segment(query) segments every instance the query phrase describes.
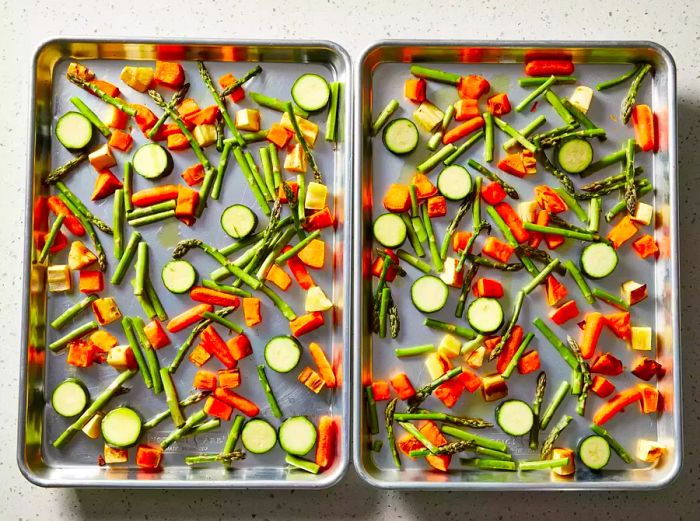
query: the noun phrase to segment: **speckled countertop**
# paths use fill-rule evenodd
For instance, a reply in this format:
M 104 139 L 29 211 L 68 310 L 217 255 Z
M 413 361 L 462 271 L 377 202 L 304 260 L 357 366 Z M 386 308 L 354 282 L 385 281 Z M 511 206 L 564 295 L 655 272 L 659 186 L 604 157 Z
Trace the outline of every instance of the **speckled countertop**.
M 134 519 L 352 519 L 506 519 L 513 515 L 520 519 L 697 519 L 700 512 L 700 407 L 698 379 L 687 376 L 700 373 L 700 356 L 697 345 L 700 292 L 697 286 L 700 264 L 700 224 L 696 223 L 700 205 L 700 145 L 700 4 L 691 0 L 633 0 L 569 2 L 558 0 L 527 0 L 517 3 L 460 0 L 456 2 L 412 0 L 368 2 L 355 0 L 218 1 L 73 1 L 5 0 L 0 3 L 0 92 L 4 93 L 0 109 L 0 166 L 3 188 L 0 194 L 0 214 L 5 225 L 0 228 L 0 290 L 6 297 L 0 300 L 1 360 L 0 373 L 0 491 L 0 519 Z M 96 36 L 332 39 L 345 47 L 354 59 L 373 40 L 391 38 L 653 40 L 669 48 L 678 66 L 680 202 L 683 345 L 685 449 L 683 470 L 676 482 L 663 491 L 639 493 L 540 493 L 536 494 L 404 493 L 376 490 L 364 485 L 353 471 L 334 489 L 317 492 L 287 491 L 272 492 L 43 490 L 28 483 L 20 474 L 15 463 L 18 365 L 26 147 L 30 59 L 35 46 L 51 36 Z

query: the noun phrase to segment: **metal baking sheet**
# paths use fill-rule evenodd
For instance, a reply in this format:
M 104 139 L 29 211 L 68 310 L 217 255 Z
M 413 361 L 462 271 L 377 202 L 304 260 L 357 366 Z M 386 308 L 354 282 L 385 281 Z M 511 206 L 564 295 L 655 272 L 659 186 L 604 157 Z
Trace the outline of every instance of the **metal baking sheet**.
M 363 264 L 354 271 L 354 357 L 353 419 L 354 463 L 361 477 L 374 486 L 407 489 L 632 489 L 661 487 L 671 482 L 679 471 L 681 460 L 681 423 L 677 207 L 675 66 L 667 50 L 650 42 L 609 43 L 557 42 L 422 42 L 386 41 L 369 46 L 356 64 L 356 77 L 355 210 L 354 257 Z M 637 463 L 627 466 L 614 455 L 605 471 L 594 474 L 578 463 L 574 479 L 554 479 L 550 472 L 518 473 L 462 469 L 455 460 L 447 474 L 431 471 L 423 461 L 414 462 L 402 455 L 403 468 L 396 469 L 386 446 L 380 453 L 371 452 L 362 389 L 374 379 L 388 380 L 396 370 L 406 371 L 416 388 L 430 380 L 421 357 L 399 360 L 394 356 L 394 347 L 439 342 L 441 334 L 422 325 L 423 317 L 410 302 L 410 286 L 418 272 L 407 265 L 408 276 L 391 284 L 403 327 L 396 341 L 371 335 L 368 328 L 373 286 L 368 269 L 372 256 L 371 220 L 384 211 L 380 200 L 391 182 L 408 182 L 417 164 L 428 156 L 425 132 L 416 151 L 407 157 L 395 157 L 381 144 L 381 137 L 371 138 L 368 131 L 372 121 L 392 97 L 402 101 L 394 117 L 411 117 L 414 107 L 402 96 L 403 82 L 410 76 L 409 63 L 418 63 L 463 75 L 480 73 L 491 82 L 492 92 L 507 92 L 514 107 L 529 91 L 518 86 L 526 53 L 535 50 L 562 50 L 572 54 L 580 84 L 592 86 L 603 79 L 616 77 L 637 61 L 650 61 L 656 69 L 653 81 L 646 80 L 637 99 L 651 105 L 659 120 L 659 127 L 666 130 L 660 153 L 637 155 L 656 189 L 653 201 L 659 220 L 654 233 L 670 249 L 655 264 L 641 261 L 629 247 L 622 249 L 620 267 L 610 278 L 595 283 L 617 294 L 621 282 L 629 278 L 648 282 L 650 298 L 633 308 L 633 324 L 655 326 L 657 355 L 669 372 L 658 384 L 665 398 L 664 411 L 654 416 L 630 412 L 610 422 L 609 430 L 633 453 L 637 436 L 656 439 L 667 445 L 669 452 L 658 466 Z M 547 317 L 546 302 L 534 293 L 525 304 L 518 324 L 537 335 L 531 346 L 538 350 L 548 377 L 547 403 L 561 380 L 570 378 L 569 369 L 531 323 L 536 316 Z M 609 131 L 607 143 L 595 145 L 598 157 L 618 149 L 632 131 L 618 123 L 620 103 L 628 88 L 623 86 L 595 95 L 588 116 Z M 594 396 L 589 399 L 587 418 L 576 415 L 575 400 L 568 399 L 556 415 L 571 414 L 575 420 L 560 438 L 558 445 L 572 447 L 587 432 L 592 413 L 602 401 Z M 505 282 L 503 308 L 509 317 L 515 292 L 530 278 L 525 270 L 511 277 L 483 268 L 478 276 L 490 276 Z M 494 403 L 485 403 L 479 394 L 465 393 L 452 411 L 493 420 Z M 506 442 L 517 459 L 537 459 L 538 455 L 529 449 L 526 439 L 511 438 L 495 427 L 483 434 Z M 509 397 L 532 402 L 536 377 L 514 374 L 509 380 Z M 458 99 L 455 87 L 428 81 L 428 98 L 442 108 Z M 558 183 L 539 166 L 534 183 L 507 176 L 527 201 L 535 183 Z M 636 355 L 606 330 L 601 338 L 628 368 Z M 433 317 L 454 323 L 454 309 L 459 291 L 451 290 L 447 306 Z M 546 102 L 539 102 L 536 114 L 546 114 L 546 129 L 559 125 L 559 118 Z M 448 218 L 434 220 L 438 244 L 458 203 L 449 203 Z M 581 245 L 568 244 L 554 252 L 557 257 L 577 259 Z M 560 338 L 580 336 L 573 320 L 563 329 L 548 321 Z M 569 277 L 563 280 L 582 310 L 591 309 Z M 506 119 L 520 129 L 535 115 L 511 112 Z M 640 381 L 627 372 L 613 380 L 619 390 Z M 470 157 L 482 162 L 482 146 L 478 144 L 459 159 L 461 165 Z M 377 404 L 380 416 L 380 439 L 385 439 L 384 402 Z M 503 135 L 496 130 L 496 160 L 502 156 Z M 554 89 L 563 96 L 569 96 L 574 86 L 561 84 Z M 436 397 L 430 397 L 425 407 L 445 410 Z M 593 307 L 609 313 L 615 309 L 599 301 Z M 467 215 L 459 229 L 470 229 L 472 219 Z M 611 167 L 586 181 L 613 173 Z M 611 198 L 605 198 L 603 212 L 611 206 Z M 404 432 L 396 425 L 397 437 Z
M 118 74 L 124 65 L 152 65 L 156 58 L 181 61 L 191 86 L 189 94 L 203 106 L 214 104 L 197 71 L 196 60 L 204 60 L 214 80 L 229 71 L 239 78 L 255 64 L 261 64 L 264 72 L 250 81 L 246 88 L 288 100 L 292 83 L 303 72 L 315 72 L 330 81 L 343 82 L 339 129 L 340 141 L 335 149 L 320 136 L 314 153 L 333 195 L 337 228 L 322 230 L 331 269 L 314 272 L 313 277 L 335 302 L 335 313 L 326 314 L 326 326 L 301 339 L 304 346 L 314 340 L 322 345 L 338 366 L 349 360 L 350 322 L 345 281 L 350 280 L 349 245 L 351 101 L 351 69 L 346 51 L 331 42 L 241 41 L 95 41 L 53 40 L 38 48 L 33 65 L 33 105 L 28 170 L 25 269 L 24 329 L 22 349 L 18 464 L 29 481 L 44 486 L 115 487 L 319 488 L 335 484 L 345 472 L 349 459 L 349 382 L 316 395 L 296 381 L 297 371 L 284 375 L 267 371 L 285 416 L 333 414 L 341 421 L 336 451 L 337 457 L 331 468 L 316 476 L 290 469 L 279 446 L 266 455 L 250 455 L 228 472 L 219 465 L 191 468 L 184 464 L 183 455 L 221 450 L 230 424 L 223 422 L 221 429 L 176 443 L 166 451 L 161 473 L 143 473 L 133 463 L 133 449 L 129 466 L 99 467 L 96 460 L 102 449 L 101 440 L 91 440 L 80 433 L 60 451 L 50 444 L 70 423 L 45 406 L 55 385 L 69 375 L 79 374 L 94 396 L 114 378 L 115 372 L 107 364 L 79 370 L 66 365 L 65 354 L 54 354 L 43 347 L 60 335 L 44 324 L 83 296 L 75 289 L 69 295 L 47 294 L 42 282 L 45 266 L 31 263 L 32 207 L 36 196 L 48 194 L 40 179 L 50 170 L 71 157 L 51 132 L 58 116 L 73 108 L 68 98 L 78 95 L 100 115 L 107 105 L 69 83 L 64 75 L 69 62 L 77 60 L 94 70 L 99 78 L 121 85 Z M 151 248 L 151 278 L 171 317 L 192 305 L 188 298 L 171 295 L 162 285 L 160 269 L 170 257 L 174 246 L 180 238 L 199 237 L 219 248 L 231 242 L 218 224 L 222 209 L 235 202 L 259 208 L 234 160 L 225 178 L 221 200 L 211 201 L 202 218 L 190 229 L 175 220 L 139 228 Z M 263 325 L 247 329 L 255 354 L 241 362 L 243 381 L 240 391 L 261 406 L 261 417 L 279 423 L 272 415 L 256 376 L 255 365 L 262 363 L 265 340 L 290 328 L 270 301 L 263 297 Z M 111 223 L 112 198 L 90 204 L 94 173 L 88 164 L 68 175 L 66 183 L 96 214 Z M 129 382 L 130 394 L 111 400 L 109 408 L 121 403 L 131 403 L 147 418 L 165 408 L 164 396 L 154 397 L 137 376 Z M 124 315 L 143 315 L 126 278 L 120 287 L 107 286 L 103 295 L 115 296 Z M 176 374 L 175 381 L 181 398 L 189 392 L 196 367 L 185 360 Z M 173 153 L 175 167 L 168 182 L 178 183 L 181 170 L 197 161 L 191 151 Z M 188 331 L 171 335 L 172 345 L 158 351 L 161 365 L 169 363 Z M 191 252 L 188 257 L 203 276 L 217 266 L 203 252 Z M 144 104 L 161 113 L 148 96 L 124 87 L 121 92 L 126 101 Z M 298 313 L 304 311 L 303 293 L 296 284 L 283 296 Z M 143 437 L 150 441 L 160 441 L 174 428 L 168 419 Z M 115 267 L 110 236 L 99 234 L 110 260 L 107 278 Z M 279 119 L 281 114 L 262 108 L 263 129 Z M 123 333 L 118 322 L 105 327 L 123 341 Z M 135 191 L 153 184 L 135 175 Z M 147 139 L 136 128 L 134 150 Z M 325 131 L 326 112 L 312 118 Z M 305 349 L 298 370 L 313 362 Z M 66 263 L 67 250 L 52 259 L 53 264 Z M 117 152 L 118 173 L 129 156 Z M 257 107 L 247 96 L 240 107 Z M 84 312 L 71 325 L 88 321 Z M 211 148 L 207 153 L 215 162 L 219 154 Z M 242 324 L 241 310 L 231 317 Z M 257 157 L 258 144 L 250 147 Z M 260 228 L 268 221 L 262 216 Z

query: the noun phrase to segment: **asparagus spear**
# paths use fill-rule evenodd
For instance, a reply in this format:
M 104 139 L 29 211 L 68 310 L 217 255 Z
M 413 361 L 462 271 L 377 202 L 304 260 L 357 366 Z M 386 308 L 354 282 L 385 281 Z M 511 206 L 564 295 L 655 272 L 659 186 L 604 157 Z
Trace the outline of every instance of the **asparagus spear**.
M 581 186 L 581 190 L 594 193 L 598 195 L 605 195 L 610 187 L 617 190 L 620 186 L 620 183 L 624 182 L 626 178 L 626 171 L 624 170 L 617 174 L 609 176 L 603 179 Z M 636 167 L 634 170 L 634 175 L 637 176 L 644 172 L 644 167 Z M 624 152 L 626 153 L 626 148 Z
M 644 63 L 636 74 L 631 84 L 628 92 L 621 105 L 621 119 L 624 124 L 627 124 L 630 118 L 632 111 L 632 109 L 636 102 L 636 97 L 641 84 L 648 73 L 653 69 L 650 63 Z
M 522 146 L 526 149 L 534 153 L 538 149 L 535 145 L 521 134 L 514 128 L 504 121 L 497 117 L 495 117 L 494 122 L 498 128 L 515 140 Z
M 553 459 L 534 461 L 524 461 L 518 463 L 518 469 L 522 471 L 548 470 L 565 466 L 569 463 L 569 458 L 559 458 L 553 460 Z
M 460 318 L 460 319 L 464 316 L 464 312 L 469 294 L 471 289 L 471 284 L 479 269 L 479 264 L 475 262 L 472 262 L 469 268 L 464 275 L 463 282 L 455 311 L 455 317 Z M 460 262 L 463 260 L 460 257 Z
M 376 136 L 391 116 L 399 107 L 399 103 L 397 99 L 392 99 L 387 105 L 380 113 L 377 118 L 372 124 L 370 133 L 372 137 Z
M 564 141 L 573 138 L 589 138 L 596 137 L 601 138 L 606 136 L 606 131 L 601 128 L 593 128 L 589 129 L 585 129 L 572 131 L 557 135 L 540 139 L 540 146 L 543 148 L 555 147 Z
M 510 197 L 517 200 L 519 199 L 519 195 L 516 189 L 502 179 L 496 174 L 473 159 L 470 158 L 467 163 L 470 167 L 476 170 L 491 181 L 499 184 Z
M 545 430 L 553 417 L 556 411 L 568 394 L 571 389 L 571 386 L 567 380 L 563 380 L 560 385 L 550 403 L 543 414 L 540 420 L 540 429 Z
M 503 379 L 509 379 L 518 363 L 528 346 L 534 337 L 534 333 L 527 333 L 521 342 L 517 350 L 502 373 Z
M 470 258 L 472 245 L 473 245 L 477 237 L 484 231 L 490 234 L 491 226 L 486 220 L 480 220 L 478 221 L 474 221 L 474 227 L 472 235 L 469 239 L 466 246 L 462 251 L 456 267 L 457 271 L 461 271 L 467 259 Z M 474 204 L 475 209 L 478 205 L 477 201 L 481 198 L 477 197 Z
M 527 138 L 538 128 L 546 122 L 546 118 L 544 115 L 540 115 L 533 120 L 527 125 L 519 131 L 520 134 Z M 503 150 L 507 152 L 512 148 L 518 143 L 516 139 L 512 138 L 507 141 L 502 146 Z
M 262 106 L 280 112 L 286 112 L 286 102 L 276 98 L 267 96 L 257 92 L 250 91 L 249 94 L 252 100 Z M 299 116 L 307 119 L 309 116 L 308 112 L 302 109 L 297 106 L 293 106 L 294 113 Z
M 396 253 L 399 258 L 417 269 L 427 274 L 430 273 L 431 269 L 432 269 L 430 265 L 426 263 L 402 249 L 398 249 Z
M 379 320 L 379 329 L 378 333 L 381 338 L 386 338 L 386 323 L 389 303 L 391 292 L 390 288 L 386 286 L 382 289 L 380 301 Z
M 219 94 L 206 67 L 202 61 L 198 61 L 198 67 L 201 77 L 207 88 L 210 92 L 215 102 L 219 108 L 219 111 L 234 138 L 240 147 L 244 147 L 246 144 L 230 116 L 227 109 L 223 98 Z
M 338 118 L 341 96 L 342 83 L 337 81 L 330 84 L 330 105 L 326 125 L 325 140 L 331 142 L 336 142 L 337 138 Z
M 595 300 L 590 288 L 582 274 L 576 265 L 568 258 L 563 264 L 567 271 L 572 277 L 581 291 L 584 297 L 588 303 L 593 304 Z
M 494 118 L 490 111 L 485 111 L 482 116 L 484 121 L 484 143 L 483 158 L 485 162 L 492 162 L 494 154 Z
M 409 412 L 414 412 L 440 385 L 463 372 L 461 367 L 455 367 L 436 379 L 417 390 L 415 395 L 409 399 L 407 403 Z
M 535 89 L 515 107 L 515 112 L 522 112 L 526 108 L 536 99 L 542 94 L 556 81 L 556 77 L 553 75 L 548 78 Z
M 444 423 L 465 427 L 477 429 L 490 428 L 493 424 L 481 418 L 471 417 L 461 417 L 439 412 L 435 412 L 423 409 L 418 409 L 417 412 L 407 413 L 396 413 L 395 417 L 397 421 L 435 420 Z
M 538 225 L 533 223 L 525 222 L 524 224 L 524 228 L 529 231 L 542 232 L 540 233 L 559 235 L 569 238 L 591 242 L 600 242 L 600 238 L 599 234 L 587 231 L 575 231 L 569 229 Z
M 633 462 L 633 458 L 615 438 L 611 434 L 611 433 L 604 428 L 594 423 L 591 423 L 590 428 L 594 433 L 604 438 L 618 455 L 625 463 L 630 464 Z
M 82 152 L 64 164 L 51 171 L 44 179 L 43 183 L 49 185 L 61 180 L 66 175 L 87 160 L 89 154 L 86 152 Z
M 560 98 L 552 91 L 548 89 L 545 94 L 545 98 L 554 109 L 557 113 L 567 125 L 571 125 L 576 123 L 575 119 L 567 110 L 563 105 Z
M 392 295 L 389 291 L 389 304 L 387 312 L 387 317 L 389 322 L 389 326 L 390 336 L 393 339 L 397 338 L 400 331 L 400 319 L 398 313 L 398 309 Z
M 394 352 L 397 358 L 402 358 L 406 357 L 417 356 L 429 353 L 435 351 L 435 346 L 432 344 L 426 344 L 422 345 L 418 345 L 409 347 L 403 347 L 395 348 Z
M 596 125 L 575 105 L 565 98 L 561 100 L 565 108 L 569 111 L 579 124 L 583 126 L 584 128 L 592 130 L 601 128 Z M 604 132 L 601 136 L 595 136 L 601 141 L 605 141 L 607 138 Z
M 440 256 L 443 261 L 446 259 L 451 239 L 459 224 L 462 219 L 470 209 L 476 195 L 473 191 L 462 202 L 458 208 L 452 220 L 448 225 L 445 231 L 445 235 L 444 235 L 440 250 Z
M 527 243 L 519 244 L 516 249 L 517 255 L 527 257 L 535 261 L 543 263 L 546 266 L 553 262 L 554 258 L 546 251 L 531 247 Z M 566 269 L 560 264 L 556 264 L 553 269 L 561 275 L 566 275 Z
M 225 133 L 223 118 L 219 115 L 218 115 L 215 122 L 216 136 L 216 140 L 215 147 L 218 152 L 222 152 L 224 147 L 224 143 Z
M 211 196 L 213 199 L 218 200 L 220 196 L 223 183 L 223 179 L 228 165 L 230 155 L 233 145 L 228 142 L 224 144 L 220 159 L 212 185 Z M 206 197 L 201 197 L 200 199 L 200 206 L 206 206 L 206 201 Z M 205 201 L 202 205 L 201 201 Z
M 78 314 L 89 306 L 97 299 L 97 295 L 91 294 L 67 309 L 60 315 L 53 320 L 50 324 L 51 327 L 58 330 L 61 329 Z
M 577 367 L 577 361 L 568 348 L 565 345 L 544 322 L 541 318 L 538 317 L 533 320 L 533 324 L 543 335 L 557 351 L 571 369 Z
M 379 428 L 377 410 L 373 392 L 371 386 L 365 386 L 365 392 L 367 407 L 367 421 L 370 434 L 375 435 L 379 433 Z
M 235 447 L 244 423 L 244 416 L 237 414 L 232 422 L 231 427 L 222 451 L 225 454 L 234 451 Z M 230 462 L 225 462 L 224 464 L 227 469 L 230 467 Z
M 476 337 L 476 333 L 473 331 L 465 327 L 430 318 L 424 318 L 424 325 L 430 328 L 456 335 L 471 340 Z
M 424 445 L 424 447 L 428 450 L 430 454 L 434 455 L 438 455 L 438 447 L 433 444 L 428 438 L 424 436 L 422 432 L 419 430 L 412 424 L 408 422 L 399 422 L 399 425 L 411 435 Z
M 392 398 L 387 405 L 385 409 L 385 424 L 387 435 L 387 439 L 393 460 L 397 468 L 401 468 L 401 462 L 396 445 L 393 427 L 396 406 L 399 398 Z
M 236 80 L 231 84 L 222 90 L 220 96 L 224 98 L 232 93 L 236 89 L 242 86 L 250 80 L 262 72 L 263 68 L 259 65 L 257 65 L 247 72 L 240 78 Z
M 89 211 L 87 207 L 82 202 L 79 197 L 74 194 L 63 182 L 57 181 L 55 185 L 59 192 L 72 202 L 73 205 L 86 220 L 94 225 L 103 232 L 111 235 L 113 232 L 112 228 L 99 218 Z
M 193 465 L 218 462 L 227 465 L 233 462 L 245 459 L 245 453 L 241 451 L 234 451 L 232 452 L 226 452 L 211 454 L 203 454 L 190 456 L 186 456 L 184 460 L 187 465 Z
M 524 78 L 519 78 L 518 82 L 521 87 L 535 87 L 540 85 L 548 80 L 548 77 L 522 77 Z M 573 76 L 555 76 L 554 84 L 562 84 L 575 83 L 577 82 L 577 78 Z
M 519 244 L 506 222 L 500 215 L 493 206 L 489 206 L 486 211 L 497 226 L 510 246 L 514 248 L 518 248 Z M 521 261 L 526 269 L 532 276 L 536 276 L 538 272 L 537 268 L 528 256 L 520 255 L 518 257 Z
M 130 116 L 136 116 L 136 109 L 121 99 L 110 96 L 106 93 L 97 85 L 91 82 L 88 82 L 72 74 L 67 74 L 67 79 L 72 83 L 87 91 L 91 92 L 107 103 L 115 107 Z
M 635 213 L 637 204 L 638 197 L 637 192 L 634 175 L 635 147 L 635 140 L 631 138 L 627 140 L 626 149 L 625 178 L 625 188 L 624 199 L 625 197 L 627 211 L 632 215 Z
M 486 448 L 504 453 L 508 452 L 508 448 L 506 444 L 499 440 L 495 440 L 474 434 L 474 433 L 469 432 L 446 425 L 442 429 L 444 433 L 464 441 L 472 441 L 477 446 Z
M 623 211 L 626 207 L 626 201 L 623 199 L 614 206 L 605 214 L 605 218 L 606 222 L 612 221 L 616 215 Z M 645 179 L 643 179 L 642 182 L 637 183 L 637 197 L 639 198 L 653 191 L 653 186 Z
M 146 361 L 151 377 L 153 385 L 153 390 L 154 394 L 159 394 L 163 389 L 163 383 L 160 374 L 160 365 L 155 350 L 147 336 L 144 330 L 145 325 L 142 318 L 138 316 L 132 318 L 132 323 L 133 329 L 143 350 Z
M 99 324 L 93 320 L 78 327 L 62 337 L 49 344 L 49 349 L 55 352 L 60 350 L 73 341 L 78 339 L 99 328 Z
M 92 125 L 96 127 L 101 134 L 108 139 L 111 137 L 112 132 L 86 104 L 78 97 L 71 97 L 70 100 L 73 105 L 78 109 L 80 113 L 88 119 Z
M 78 419 L 65 430 L 52 444 L 55 448 L 60 449 L 67 443 L 74 434 L 82 429 L 94 415 L 98 411 L 116 394 L 122 389 L 122 385 L 137 373 L 133 370 L 126 370 L 118 375 L 91 404 L 81 415 Z
M 427 448 L 423 449 L 414 450 L 410 452 L 409 456 L 413 458 L 429 456 L 434 454 L 441 455 L 452 455 L 469 450 L 474 449 L 477 445 L 472 441 L 468 441 L 460 440 L 437 447 L 434 453 L 430 452 Z
M 244 155 L 240 147 L 233 147 L 233 154 L 243 173 L 256 200 L 265 214 L 270 216 L 270 208 L 268 203 L 258 185 L 249 164 Z
M 121 319 L 121 324 L 131 350 L 145 384 L 147 388 L 151 389 L 153 386 L 153 382 L 149 368 L 147 364 L 143 353 L 136 338 L 134 326 L 131 318 L 126 316 Z
M 640 71 L 644 64 L 639 64 L 634 66 L 629 70 L 621 75 L 613 79 L 601 82 L 596 85 L 596 89 L 599 91 L 605 90 L 620 84 L 626 81 L 630 78 L 636 75 Z
M 200 410 L 188 417 L 184 424 L 170 433 L 166 438 L 161 441 L 160 445 L 162 449 L 166 449 L 175 442 L 181 439 L 183 435 L 207 417 L 207 413 L 203 410 Z
M 597 298 L 624 311 L 629 311 L 629 305 L 626 301 L 621 298 L 610 293 L 600 288 L 592 288 L 592 295 Z
M 416 170 L 421 173 L 426 173 L 433 169 L 439 163 L 445 160 L 449 157 L 456 151 L 456 147 L 451 143 L 444 146 L 439 150 L 431 155 L 424 161 L 416 167 Z
M 518 292 L 514 303 L 514 307 L 511 319 L 509 322 L 507 327 L 499 342 L 491 352 L 489 355 L 489 360 L 492 360 L 499 356 L 508 340 L 517 321 L 523 305 L 527 287 L 526 288 Z M 533 281 L 538 279 L 536 277 Z
M 580 394 L 578 396 L 577 409 L 577 413 L 582 416 L 584 415 L 586 403 L 591 385 L 592 385 L 592 381 L 589 364 L 584 359 L 581 353 L 579 345 L 571 336 L 567 336 L 567 340 L 569 345 L 577 360 L 582 376 L 582 385 Z
M 545 169 L 557 178 L 569 194 L 575 194 L 575 188 L 573 182 L 567 174 L 557 168 L 549 159 L 544 151 L 540 151 L 536 154 L 536 158 L 541 162 Z
M 546 388 L 547 382 L 546 372 L 541 371 L 538 376 L 532 409 L 534 418 L 533 425 L 529 434 L 529 446 L 531 450 L 536 450 L 539 443 L 539 419 L 541 406 Z
M 65 218 L 65 214 L 59 214 L 56 218 L 52 225 L 48 234 L 45 239 L 45 241 L 41 251 L 38 257 L 37 262 L 41 263 L 46 259 L 53 244 L 59 232 Z
M 163 384 L 164 390 L 165 392 L 167 405 L 174 424 L 178 427 L 182 426 L 185 422 L 185 419 L 183 415 L 175 386 L 171 375 L 166 367 L 160 368 L 160 378 Z
M 433 267 L 437 273 L 443 272 L 444 264 L 437 247 L 437 244 L 432 225 L 432 223 L 427 210 L 427 205 L 423 205 L 421 208 L 421 213 L 423 224 L 428 236 L 428 241 Z
M 572 417 L 568 415 L 564 415 L 560 420 L 555 426 L 550 433 L 543 444 L 540 454 L 542 460 L 548 459 L 554 447 L 554 444 L 563 430 L 569 425 L 572 420 Z
M 209 396 L 210 392 L 208 391 L 198 391 L 177 402 L 181 411 L 184 408 L 197 403 Z M 170 405 L 169 408 L 153 416 L 143 424 L 143 429 L 148 430 L 153 428 L 172 415 Z M 161 371 L 161 375 L 164 379 L 162 372 L 166 369 L 164 367 Z
M 532 141 L 538 148 L 541 140 L 547 138 L 560 135 L 561 134 L 572 131 L 578 128 L 578 123 L 573 123 L 554 128 L 536 135 L 532 136 Z
M 265 365 L 257 365 L 257 372 L 259 381 L 263 389 L 272 413 L 277 419 L 282 418 L 283 415 L 275 396 L 272 390 L 268 379 L 265 372 Z
M 427 67 L 415 64 L 410 66 L 410 73 L 417 77 L 429 80 L 452 85 L 458 85 L 461 80 L 461 75 Z
M 376 291 L 373 297 L 372 316 L 370 317 L 371 331 L 374 333 L 379 333 L 380 323 L 380 310 L 382 293 L 386 283 L 386 278 L 388 271 L 393 264 L 393 259 L 385 252 L 383 259 L 382 271 L 381 271 Z
M 174 93 L 168 105 L 168 106 L 173 112 L 184 98 L 186 96 L 190 86 L 190 83 L 186 83 Z M 165 123 L 169 116 L 169 111 L 165 111 L 152 128 L 147 133 L 147 137 L 152 140 L 153 138 L 164 123 Z
M 125 161 L 123 168 L 123 179 L 124 201 L 124 206 L 126 213 L 131 211 L 135 208 L 132 201 L 133 191 L 133 164 L 129 161 Z
M 486 135 L 483 129 L 479 131 L 470 136 L 467 140 L 452 152 L 443 162 L 444 166 L 449 166 L 456 162 L 459 157 L 465 152 L 474 144 Z
M 133 258 L 136 253 L 142 237 L 138 231 L 134 231 L 130 237 L 126 247 L 112 276 L 110 282 L 114 285 L 119 285 L 123 279 Z
M 115 258 L 119 260 L 124 252 L 124 229 L 125 217 L 124 194 L 124 189 L 119 189 L 114 192 L 113 209 L 113 246 Z

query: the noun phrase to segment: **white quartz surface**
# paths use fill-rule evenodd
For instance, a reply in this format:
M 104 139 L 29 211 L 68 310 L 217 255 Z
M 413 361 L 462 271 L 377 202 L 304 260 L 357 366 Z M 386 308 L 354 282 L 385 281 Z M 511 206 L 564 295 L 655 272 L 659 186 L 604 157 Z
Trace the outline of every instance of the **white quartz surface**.
M 563 0 L 526 0 L 517 2 L 404 0 L 400 1 L 316 0 L 183 1 L 75 0 L 5 0 L 0 2 L 0 149 L 0 293 L 0 438 L 0 520 L 25 519 L 55 520 L 96 519 L 132 520 L 249 519 L 519 519 L 636 519 L 697 519 L 700 511 L 700 408 L 698 378 L 700 363 L 697 322 L 700 311 L 700 292 L 696 295 L 700 252 L 700 227 L 696 221 L 700 208 L 700 4 L 695 0 L 591 0 L 575 2 Z M 677 481 L 665 490 L 645 493 L 405 493 L 377 490 L 364 485 L 353 471 L 334 489 L 317 492 L 289 491 L 144 491 L 46 490 L 31 485 L 20 475 L 15 462 L 22 261 L 24 234 L 24 193 L 26 169 L 29 80 L 32 53 L 42 40 L 59 36 L 223 38 L 332 39 L 346 48 L 354 60 L 372 41 L 385 38 L 652 40 L 664 45 L 674 56 L 678 69 L 681 252 L 685 449 L 683 470 Z

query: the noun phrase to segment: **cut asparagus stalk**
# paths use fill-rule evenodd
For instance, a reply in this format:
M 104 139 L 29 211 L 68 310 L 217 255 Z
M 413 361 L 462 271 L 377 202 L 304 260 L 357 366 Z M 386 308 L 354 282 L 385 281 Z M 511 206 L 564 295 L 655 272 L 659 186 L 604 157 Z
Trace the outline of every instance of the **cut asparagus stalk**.
M 136 116 L 136 109 L 121 99 L 110 96 L 102 90 L 99 86 L 94 83 L 86 81 L 74 75 L 68 74 L 67 76 L 68 80 L 81 88 L 94 94 L 107 103 L 115 107 L 130 116 Z

